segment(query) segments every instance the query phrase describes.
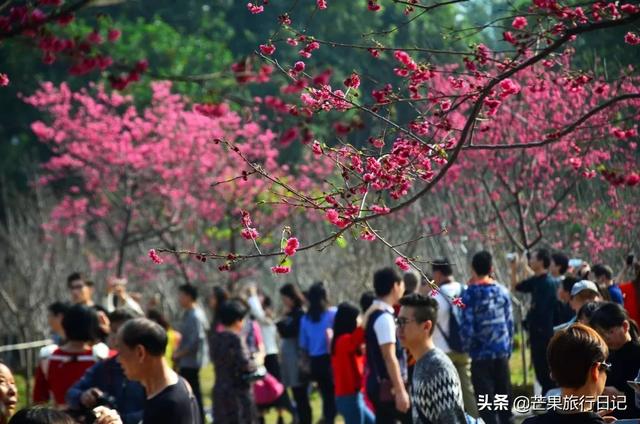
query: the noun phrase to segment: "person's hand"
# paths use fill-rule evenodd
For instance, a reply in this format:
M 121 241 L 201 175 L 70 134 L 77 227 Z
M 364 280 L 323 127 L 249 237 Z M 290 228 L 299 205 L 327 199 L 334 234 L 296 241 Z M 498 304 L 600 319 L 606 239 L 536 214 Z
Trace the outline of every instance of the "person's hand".
M 612 416 L 602 416 L 603 421 L 606 423 L 612 423 L 617 421 L 617 418 L 616 418 Z
M 250 284 L 249 284 L 247 288 L 247 292 L 250 297 L 253 297 L 258 295 L 258 291 L 256 285 L 252 283 Z
M 103 406 L 100 406 L 93 409 L 93 412 L 96 417 L 95 424 L 122 424 L 122 420 L 116 411 L 112 409 L 107 408 Z
M 80 401 L 82 405 L 88 408 L 92 408 L 96 405 L 98 398 L 104 393 L 99 389 L 94 387 L 89 389 L 85 391 L 81 394 Z
M 110 321 L 107 315 L 104 311 L 97 311 L 99 328 L 105 333 L 103 334 L 109 334 L 110 332 Z
M 401 391 L 396 391 L 395 396 L 395 406 L 397 410 L 403 413 L 407 412 L 410 407 L 410 400 L 407 392 L 403 387 Z

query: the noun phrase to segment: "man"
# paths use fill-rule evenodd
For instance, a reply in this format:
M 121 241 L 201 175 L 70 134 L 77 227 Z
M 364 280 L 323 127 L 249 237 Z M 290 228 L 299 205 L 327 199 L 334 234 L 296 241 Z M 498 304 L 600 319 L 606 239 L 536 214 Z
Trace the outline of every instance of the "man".
M 104 300 L 104 305 L 109 314 L 119 308 L 127 308 L 135 312 L 139 315 L 145 315 L 139 304 L 126 292 L 127 280 L 123 278 L 112 278 L 108 284 L 108 293 Z
M 18 389 L 13 375 L 10 369 L 0 361 L 0 423 L 7 423 L 17 408 L 18 402 Z
M 375 407 L 376 415 L 376 423 L 393 423 L 409 410 L 410 406 L 409 397 L 403 381 L 403 374 L 400 362 L 397 358 L 403 353 L 396 338 L 396 330 L 393 305 L 397 303 L 404 293 L 404 283 L 401 277 L 391 268 L 384 268 L 375 272 L 373 280 L 376 297 L 371 307 L 377 309 L 370 313 L 365 332 L 366 352 L 369 371 L 366 383 L 367 395 Z
M 571 291 L 569 304 L 575 315 L 568 321 L 555 327 L 554 328 L 554 332 L 568 328 L 577 321 L 577 315 L 583 305 L 592 302 L 598 302 L 602 300 L 598 288 L 594 282 L 586 280 L 582 280 L 573 284 Z
M 142 424 L 201 424 L 202 422 L 197 401 L 191 388 L 185 380 L 170 369 L 164 358 L 164 354 L 167 343 L 167 335 L 164 329 L 158 324 L 146 318 L 136 318 L 125 323 L 118 332 L 116 345 L 119 353 L 117 357 L 126 377 L 131 380 L 140 382 L 147 392 Z
M 91 307 L 95 306 L 93 299 L 94 288 L 92 282 L 87 280 L 80 272 L 74 272 L 67 277 L 67 286 L 70 292 L 70 296 L 73 304 L 79 304 Z
M 607 291 L 611 301 L 612 301 L 621 305 L 625 304 L 621 289 L 614 281 L 613 270 L 609 266 L 602 264 L 597 264 L 592 267 L 591 272 L 594 274 L 595 282 L 602 291 Z
M 463 286 L 453 279 L 453 271 L 448 259 L 444 258 L 432 261 L 432 275 L 434 283 L 439 286 L 439 291 L 434 298 L 438 304 L 437 321 L 434 322 L 433 341 L 436 347 L 448 355 L 455 366 L 459 376 L 462 390 L 465 412 L 474 417 L 478 416 L 477 407 L 471 379 L 471 360 L 468 354 L 461 349 L 461 351 L 453 350 L 449 343 L 451 335 L 450 320 L 456 319 L 457 307 L 451 304 L 450 299 L 462 296 Z
M 189 284 L 185 284 L 179 287 L 179 293 L 178 300 L 180 305 L 184 311 L 180 328 L 180 332 L 182 336 L 179 347 L 175 352 L 173 356 L 174 362 L 178 367 L 179 374 L 187 380 L 191 387 L 198 404 L 202 422 L 204 419 L 201 392 L 199 378 L 199 373 L 204 361 L 206 353 L 205 339 L 206 335 L 206 318 L 202 310 L 197 307 L 196 303 L 198 296 L 198 292 L 195 286 Z
M 74 410 L 92 409 L 100 405 L 115 409 L 121 417 L 124 424 L 137 424 L 142 420 L 145 397 L 144 389 L 138 382 L 127 380 L 116 356 L 96 364 L 87 370 L 83 377 L 70 388 L 66 395 L 67 404 Z M 139 316 L 133 311 L 125 309 L 118 309 L 110 314 L 111 332 L 109 337 L 111 347 L 115 347 L 118 330 L 126 322 Z
M 403 274 L 403 279 L 405 287 L 405 291 L 404 296 L 412 294 L 417 291 L 419 279 L 415 272 L 407 272 Z
M 529 267 L 534 275 L 518 283 L 516 274 L 517 270 L 517 264 L 514 260 L 511 265 L 511 285 L 516 291 L 531 294 L 531 304 L 526 320 L 530 336 L 531 356 L 537 381 L 541 385 L 543 395 L 555 386 L 551 380 L 546 355 L 547 346 L 553 334 L 556 299 L 557 282 L 548 272 L 551 262 L 551 258 L 547 249 L 538 249 L 529 257 Z
M 466 419 L 464 411 L 462 391 L 458 374 L 454 365 L 447 355 L 435 346 L 432 337 L 437 322 L 438 302 L 433 298 L 419 294 L 411 294 L 400 299 L 401 308 L 397 319 L 398 331 L 398 336 L 401 343 L 412 355 L 416 360 L 411 387 L 413 424 L 435 424 L 439 423 L 454 424 L 466 424 Z
M 511 301 L 508 290 L 490 277 L 492 270 L 492 255 L 485 250 L 473 255 L 471 266 L 472 277 L 468 286 L 463 295 L 462 300 L 465 306 L 462 315 L 461 332 L 464 348 L 471 356 L 471 378 L 475 392 L 479 399 L 484 399 L 492 404 L 492 408 L 480 408 L 479 415 L 488 424 L 503 424 L 512 422 L 509 358 L 512 352 L 514 326 Z M 495 405 L 496 399 L 501 401 L 500 408 Z

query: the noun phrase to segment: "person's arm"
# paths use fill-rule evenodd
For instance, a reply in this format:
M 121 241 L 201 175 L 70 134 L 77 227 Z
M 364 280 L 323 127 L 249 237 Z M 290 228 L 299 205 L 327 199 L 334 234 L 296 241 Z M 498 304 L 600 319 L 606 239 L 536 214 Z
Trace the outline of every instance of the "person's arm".
M 200 339 L 199 335 L 201 330 L 200 328 L 201 324 L 195 315 L 190 315 L 185 322 L 185 327 L 182 333 L 182 338 L 178 349 L 173 356 L 178 359 L 197 352 L 198 346 Z
M 506 321 L 508 329 L 509 344 L 511 353 L 513 350 L 514 324 L 512 304 L 508 292 L 504 294 L 506 298 L 505 307 L 505 313 Z
M 300 320 L 299 342 L 299 347 L 303 350 L 307 352 L 309 351 L 309 340 L 308 335 L 306 329 L 306 321 L 303 316 Z
M 347 348 L 349 352 L 354 352 L 358 350 L 365 340 L 365 333 L 363 327 L 357 327 L 353 333 L 346 335 L 347 338 L 346 343 Z
M 33 393 L 33 402 L 37 404 L 38 403 L 45 403 L 49 401 L 49 387 L 47 379 L 45 374 L 43 370 L 44 362 L 49 360 L 46 359 L 41 362 L 36 371 Z
M 266 324 L 271 323 L 266 315 L 261 303 L 257 295 L 252 295 L 248 298 L 247 302 L 249 306 L 251 314 L 255 319 L 261 323 Z
M 396 356 L 396 348 L 395 343 L 388 343 L 386 344 L 380 345 L 381 352 L 384 360 L 386 369 L 392 384 L 394 391 L 396 408 L 401 412 L 405 412 L 409 409 L 410 405 L 409 397 L 403 382 L 401 375 L 400 365 Z
M 473 325 L 474 317 L 474 300 L 470 294 L 470 291 L 467 291 L 463 296 L 462 300 L 465 306 L 462 310 L 462 317 L 460 325 L 460 331 L 463 348 L 465 352 L 469 353 L 471 349 L 472 340 L 474 335 L 474 329 Z
M 623 266 L 618 274 L 613 278 L 614 284 L 621 284 L 625 281 L 623 281 L 628 269 L 628 263 L 627 265 L 626 259 L 623 264 Z
M 73 409 L 80 409 L 84 406 L 88 407 L 92 407 L 96 405 L 83 405 L 82 400 L 82 394 L 91 389 L 97 387 L 97 376 L 98 370 L 102 365 L 101 361 L 88 369 L 84 374 L 66 393 L 65 398 L 66 403 Z

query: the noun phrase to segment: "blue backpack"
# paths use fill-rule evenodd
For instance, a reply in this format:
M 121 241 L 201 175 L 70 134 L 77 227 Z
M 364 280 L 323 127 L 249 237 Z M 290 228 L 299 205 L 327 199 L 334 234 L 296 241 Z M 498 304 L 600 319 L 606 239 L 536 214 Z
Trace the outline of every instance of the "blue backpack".
M 438 322 L 437 326 L 442 334 L 451 350 L 462 354 L 464 351 L 461 334 L 462 313 L 461 308 L 455 306 L 449 301 L 449 306 L 450 316 L 449 320 L 448 331 L 444 331 Z M 463 297 L 466 290 L 466 286 L 462 286 L 462 289 L 458 297 Z

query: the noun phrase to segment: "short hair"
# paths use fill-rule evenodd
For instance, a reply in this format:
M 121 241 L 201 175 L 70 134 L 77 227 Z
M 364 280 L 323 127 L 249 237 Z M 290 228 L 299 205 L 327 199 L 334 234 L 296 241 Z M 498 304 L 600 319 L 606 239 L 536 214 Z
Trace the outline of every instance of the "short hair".
M 22 409 L 15 414 L 9 421 L 9 424 L 74 424 L 75 422 L 72 417 L 62 411 L 53 408 L 40 405 L 41 406 L 34 406 Z
M 121 338 L 123 343 L 130 348 L 134 348 L 139 345 L 144 347 L 147 352 L 153 356 L 163 356 L 166 350 L 168 339 L 167 332 L 157 323 L 147 318 L 140 317 L 127 321 L 120 329 Z
M 71 284 L 73 281 L 82 280 L 84 283 L 86 279 L 84 275 L 85 274 L 83 274 L 79 272 L 74 272 L 67 276 L 67 288 L 71 288 Z
M 607 280 L 611 280 L 613 277 L 613 272 L 612 268 L 606 265 L 602 264 L 595 264 L 591 269 L 591 270 L 596 278 L 605 277 Z
M 65 302 L 57 301 L 48 305 L 47 309 L 50 314 L 55 315 L 64 315 L 71 305 Z
M 127 321 L 135 318 L 140 317 L 140 314 L 130 308 L 126 307 L 121 307 L 123 308 L 118 308 L 109 314 L 109 318 L 110 322 L 115 323 L 123 323 Z
M 415 293 L 402 297 L 399 302 L 401 306 L 405 307 L 412 308 L 414 312 L 415 321 L 421 322 L 432 321 L 432 326 L 430 332 L 432 334 L 437 324 L 438 303 L 435 298 L 417 293 Z
M 572 275 L 566 275 L 564 279 L 563 278 L 561 282 L 563 290 L 569 293 L 570 293 L 574 285 L 579 281 L 581 281 L 581 278 L 571 274 Z
M 475 273 L 479 276 L 486 276 L 490 274 L 492 267 L 492 255 L 488 251 L 484 250 L 475 254 L 472 258 L 471 266 Z
M 536 259 L 542 261 L 543 265 L 545 269 L 549 268 L 551 261 L 551 256 L 548 250 L 543 248 L 536 250 Z
M 378 270 L 374 274 L 373 279 L 373 283 L 374 289 L 376 296 L 381 297 L 389 295 L 393 289 L 394 285 L 400 281 L 402 281 L 402 279 L 396 271 L 390 267 L 386 267 Z
M 183 293 L 187 295 L 194 301 L 196 301 L 198 297 L 198 292 L 197 288 L 193 285 L 188 283 L 182 285 L 178 287 L 179 292 Z
M 298 287 L 291 283 L 287 283 L 280 288 L 279 292 L 281 296 L 285 296 L 293 301 L 296 307 L 301 309 L 305 302 L 305 298 L 304 296 Z
M 359 302 L 360 308 L 362 312 L 366 312 L 369 309 L 376 297 L 374 292 L 369 290 L 362 293 L 360 297 Z
M 64 314 L 62 321 L 62 326 L 67 340 L 88 342 L 97 340 L 97 329 L 99 328 L 98 315 L 96 309 L 79 304 L 75 304 L 77 305 L 70 306 Z
M 437 271 L 448 277 L 452 275 L 453 273 L 452 267 L 447 257 L 433 260 L 431 263 L 432 273 Z
M 555 264 L 559 266 L 559 270 L 560 274 L 564 274 L 567 272 L 569 264 L 569 260 L 568 256 L 561 252 L 554 252 L 551 256 L 551 258 Z
M 166 318 L 159 310 L 155 309 L 149 309 L 146 316 L 151 320 L 157 323 L 161 326 L 167 331 L 169 330 L 170 326 L 169 322 Z
M 581 323 L 576 323 L 566 329 L 556 332 L 550 341 L 547 351 L 547 357 L 552 377 L 560 387 L 569 388 L 579 388 L 587 382 L 589 369 L 597 362 L 605 361 L 609 353 L 607 345 L 600 335 L 593 329 Z
M 407 272 L 403 274 L 403 280 L 405 284 L 405 292 L 408 294 L 415 292 L 418 286 L 419 279 L 415 272 Z
M 585 322 L 590 324 L 591 319 L 594 313 L 600 306 L 600 302 L 587 302 L 579 309 L 576 315 L 576 320 L 581 322 Z
M 249 309 L 244 301 L 240 299 L 236 298 L 232 298 L 226 302 L 220 307 L 217 315 L 220 322 L 221 323 L 226 326 L 229 326 L 237 322 L 242 320 L 248 315 Z

